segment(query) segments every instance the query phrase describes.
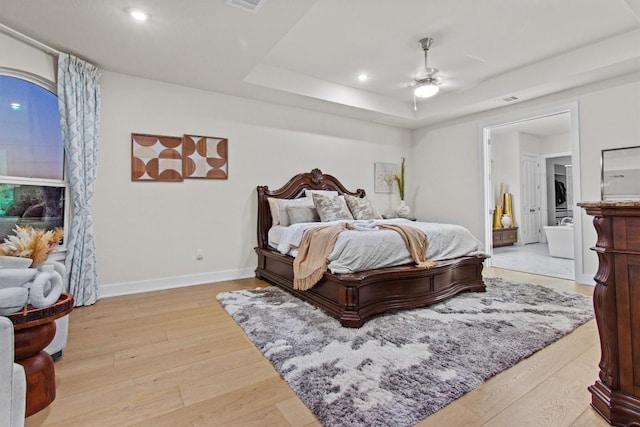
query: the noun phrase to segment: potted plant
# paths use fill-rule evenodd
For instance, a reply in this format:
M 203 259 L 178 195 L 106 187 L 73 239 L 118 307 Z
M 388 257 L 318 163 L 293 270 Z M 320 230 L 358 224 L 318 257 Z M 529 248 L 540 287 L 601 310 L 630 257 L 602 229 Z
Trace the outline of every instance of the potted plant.
M 398 186 L 398 189 L 401 202 L 399 207 L 397 208 L 396 212 L 398 216 L 404 218 L 408 217 L 410 210 L 409 206 L 405 202 L 405 159 L 403 156 L 399 173 L 394 176 L 394 178 Z
M 63 230 L 59 227 L 53 230 L 44 230 L 32 227 L 28 225 L 23 227 L 16 225 L 14 229 L 15 235 L 8 236 L 0 246 L 0 256 L 23 258 L 31 261 L 30 266 L 37 267 L 44 263 L 52 252 L 54 251 L 63 235 Z

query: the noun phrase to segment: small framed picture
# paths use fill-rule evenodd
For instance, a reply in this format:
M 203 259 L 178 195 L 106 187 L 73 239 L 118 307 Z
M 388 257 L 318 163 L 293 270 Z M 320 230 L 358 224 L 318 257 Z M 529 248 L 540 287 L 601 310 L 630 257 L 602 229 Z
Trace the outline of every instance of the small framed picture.
M 393 193 L 397 191 L 397 186 L 394 178 L 400 171 L 400 164 L 377 162 L 374 165 L 374 193 Z

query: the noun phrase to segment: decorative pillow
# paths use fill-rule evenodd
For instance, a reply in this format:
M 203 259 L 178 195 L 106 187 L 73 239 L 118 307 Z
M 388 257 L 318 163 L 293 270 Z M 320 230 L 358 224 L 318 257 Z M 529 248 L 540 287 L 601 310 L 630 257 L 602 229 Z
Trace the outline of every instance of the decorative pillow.
M 337 220 L 352 220 L 353 218 L 349 210 L 343 197 L 341 196 L 327 197 L 320 194 L 313 194 L 312 196 L 314 205 L 322 222 L 325 222 Z
M 272 221 L 272 226 L 278 225 L 280 224 L 279 211 L 279 207 L 278 203 L 280 199 L 272 198 L 267 198 L 268 201 L 271 213 Z
M 300 198 L 296 199 L 288 199 L 282 200 L 279 204 L 280 208 L 279 210 L 280 226 L 289 226 L 291 223 L 288 213 L 287 208 L 290 207 L 314 207 L 313 203 L 307 198 Z
M 305 206 L 312 207 L 314 206 L 312 201 L 306 198 L 286 199 L 268 198 L 272 217 L 272 226 L 278 225 L 285 226 L 291 225 L 289 219 L 286 209 L 289 206 Z
M 293 224 L 307 222 L 319 222 L 320 218 L 317 211 L 313 205 L 309 206 L 287 206 L 286 210 L 290 225 Z
M 305 189 L 305 197 L 309 198 L 311 199 L 313 194 L 319 194 L 328 197 L 334 197 L 339 195 L 338 191 L 328 190 L 313 190 Z
M 382 217 L 370 200 L 365 197 L 362 198 L 345 194 L 344 197 L 347 205 L 353 216 L 357 220 L 382 219 Z

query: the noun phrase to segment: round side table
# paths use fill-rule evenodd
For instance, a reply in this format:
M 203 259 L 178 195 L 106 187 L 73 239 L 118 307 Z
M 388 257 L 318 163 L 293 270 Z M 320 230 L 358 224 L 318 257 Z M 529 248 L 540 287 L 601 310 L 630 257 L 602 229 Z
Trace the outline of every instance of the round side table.
M 73 296 L 63 292 L 57 302 L 49 306 L 41 308 L 34 308 L 29 304 L 26 313 L 22 310 L 7 316 L 14 325 L 14 340 L 15 362 L 23 366 L 25 370 L 27 387 L 26 396 L 26 417 L 33 415 L 46 407 L 55 399 L 56 391 L 54 363 L 50 355 L 42 350 L 54 339 L 56 329 L 54 320 L 72 312 L 74 300 Z

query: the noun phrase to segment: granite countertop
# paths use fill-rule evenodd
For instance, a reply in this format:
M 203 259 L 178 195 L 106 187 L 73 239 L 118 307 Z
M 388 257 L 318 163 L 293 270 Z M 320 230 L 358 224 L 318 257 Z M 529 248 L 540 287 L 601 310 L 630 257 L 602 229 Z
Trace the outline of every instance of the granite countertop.
M 640 208 L 640 200 L 609 200 L 605 201 L 581 202 L 580 201 L 577 205 L 584 208 Z

